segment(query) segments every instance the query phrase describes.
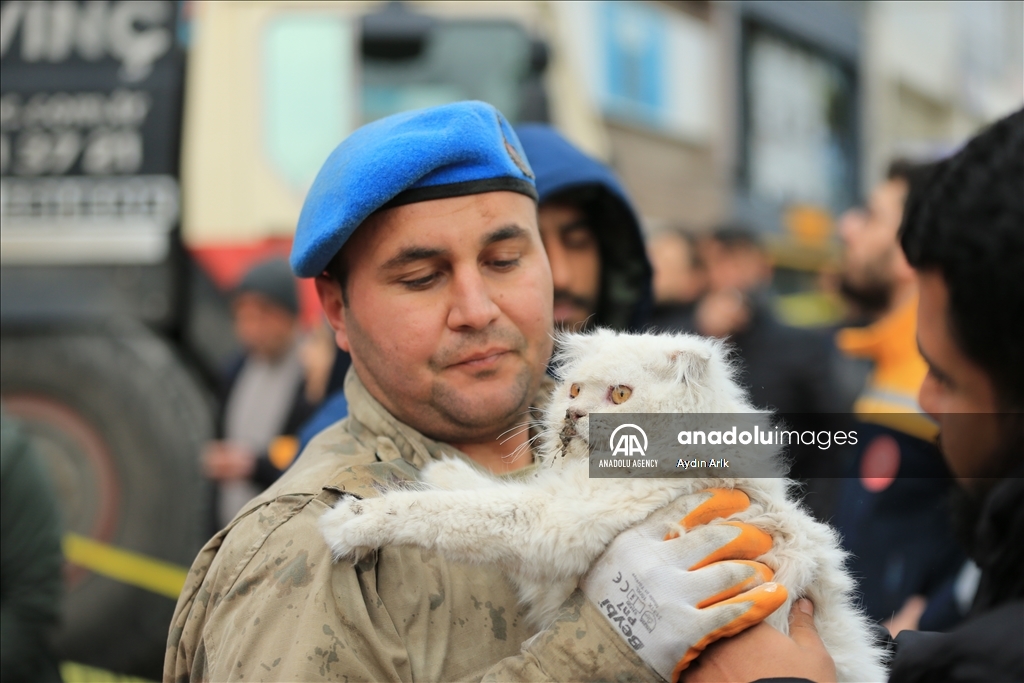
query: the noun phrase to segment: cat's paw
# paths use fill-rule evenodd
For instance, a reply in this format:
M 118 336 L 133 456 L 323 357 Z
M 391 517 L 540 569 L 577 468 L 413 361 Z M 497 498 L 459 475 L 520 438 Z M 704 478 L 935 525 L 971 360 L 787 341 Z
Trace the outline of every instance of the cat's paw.
M 349 496 L 339 501 L 332 509 L 323 514 L 319 521 L 320 530 L 331 550 L 335 560 L 347 559 L 355 563 L 378 548 L 389 540 L 385 531 L 386 516 L 381 508 L 381 499 L 363 500 Z
M 488 476 L 477 470 L 467 462 L 454 458 L 446 458 L 432 462 L 422 469 L 421 477 L 424 482 L 442 489 L 449 490 L 475 489 L 487 486 L 493 483 Z

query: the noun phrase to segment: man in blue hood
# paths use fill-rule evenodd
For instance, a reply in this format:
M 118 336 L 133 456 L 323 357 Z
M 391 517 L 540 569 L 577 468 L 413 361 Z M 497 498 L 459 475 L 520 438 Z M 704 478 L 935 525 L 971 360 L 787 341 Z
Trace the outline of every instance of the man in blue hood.
M 651 283 L 652 271 L 646 255 L 638 219 L 619 181 L 608 167 L 576 148 L 550 126 L 541 124 L 524 124 L 515 129 L 535 173 L 539 199 L 538 218 L 542 239 L 550 261 L 554 287 L 554 318 L 556 326 L 577 331 L 595 325 L 622 330 L 639 330 L 647 323 L 652 305 Z

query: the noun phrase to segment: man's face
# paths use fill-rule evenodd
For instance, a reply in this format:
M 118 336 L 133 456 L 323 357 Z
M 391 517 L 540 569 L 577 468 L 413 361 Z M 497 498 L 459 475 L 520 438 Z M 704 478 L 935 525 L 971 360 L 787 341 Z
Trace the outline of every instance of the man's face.
M 909 268 L 897 241 L 897 234 L 901 222 L 907 191 L 906 182 L 895 178 L 881 184 L 871 193 L 866 213 L 846 213 L 840 221 L 840 236 L 844 244 L 842 275 L 842 289 L 859 305 L 870 310 L 883 310 L 888 307 L 896 281 L 903 274 L 909 275 Z
M 235 333 L 246 352 L 265 360 L 275 360 L 282 356 L 290 347 L 293 341 L 296 327 L 296 316 L 263 296 L 253 292 L 241 292 L 235 296 L 232 302 Z
M 598 241 L 583 211 L 579 208 L 570 204 L 549 203 L 539 206 L 538 217 L 541 237 L 550 263 L 554 290 L 554 321 L 556 325 L 569 329 L 579 328 L 596 310 L 600 288 L 601 260 Z
M 743 292 L 749 292 L 767 283 L 771 277 L 771 265 L 765 254 L 755 246 L 742 244 L 727 245 L 715 239 L 709 239 L 704 242 L 701 250 L 706 272 L 709 289 L 715 291 L 737 290 Z
M 498 192 L 410 204 L 383 211 L 364 222 L 345 246 L 344 256 L 348 267 L 347 303 L 342 301 L 339 285 L 326 277 L 317 278 L 317 289 L 339 346 L 351 353 L 353 366 L 371 394 L 399 420 L 436 439 L 456 444 L 493 438 L 517 421 L 522 421 L 538 389 L 552 349 L 552 287 L 550 271 L 536 223 L 536 205 L 529 198 L 512 192 Z
M 919 272 L 918 344 L 929 369 L 918 396 L 920 406 L 936 420 L 940 427 L 940 447 L 954 475 L 962 481 L 974 478 L 1000 476 L 998 455 L 1002 448 L 1002 432 L 996 392 L 987 374 L 960 350 L 951 332 L 948 289 L 941 274 L 936 271 Z
M 695 255 L 690 243 L 677 235 L 666 234 L 655 238 L 649 243 L 648 254 L 653 270 L 653 288 L 655 299 L 658 303 L 672 302 L 677 303 L 690 303 L 699 298 L 704 286 L 704 274 L 695 264 Z

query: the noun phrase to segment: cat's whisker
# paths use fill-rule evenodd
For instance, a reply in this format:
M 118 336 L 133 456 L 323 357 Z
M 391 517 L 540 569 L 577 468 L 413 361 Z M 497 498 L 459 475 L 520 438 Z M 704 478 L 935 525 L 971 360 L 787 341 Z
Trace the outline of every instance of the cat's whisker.
M 510 435 L 504 439 L 500 440 L 499 443 L 503 445 L 510 440 L 520 435 L 525 431 L 528 431 L 528 427 L 520 430 L 515 433 Z
M 510 454 L 503 456 L 503 460 L 504 460 L 510 463 L 515 462 L 522 455 L 527 452 L 527 451 L 532 442 L 528 441 L 517 446 Z
M 521 422 L 499 434 L 499 436 L 503 436 L 510 433 L 515 432 L 519 432 L 530 427 L 530 424 L 527 422 Z
M 530 415 L 531 412 L 536 412 L 541 418 L 545 412 L 538 408 L 530 407 L 519 414 L 528 418 L 527 420 L 516 424 L 498 435 L 499 439 L 511 433 L 511 435 L 499 442 L 503 444 L 510 439 L 522 433 L 522 432 L 540 424 L 537 420 L 537 416 Z
M 499 438 L 511 432 L 514 432 L 513 436 L 520 433 L 524 430 L 528 430 L 530 427 L 530 422 L 524 423 L 519 423 L 498 435 Z
M 546 409 L 535 406 L 529 406 L 523 410 L 518 413 L 518 415 L 523 416 L 529 415 L 531 413 L 538 413 L 543 414 Z
M 526 444 L 521 444 L 508 455 L 502 456 L 502 460 L 508 463 L 512 463 L 516 462 L 523 453 L 525 453 L 525 448 Z
M 543 436 L 551 433 L 555 430 L 548 429 L 544 429 L 528 439 L 517 447 L 509 454 L 505 456 L 501 458 L 509 462 L 515 462 L 519 457 L 525 453 L 527 448 L 531 448 L 535 442 Z

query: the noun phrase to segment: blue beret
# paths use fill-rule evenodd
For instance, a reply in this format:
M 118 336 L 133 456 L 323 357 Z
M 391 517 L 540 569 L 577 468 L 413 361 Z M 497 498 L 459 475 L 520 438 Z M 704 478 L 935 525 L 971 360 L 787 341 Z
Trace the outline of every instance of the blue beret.
M 496 191 L 514 191 L 537 199 L 534 176 L 514 130 L 497 109 L 483 102 L 466 101 L 392 115 L 358 128 L 331 153 L 319 172 L 305 200 L 298 222 L 290 259 L 292 269 L 298 277 L 318 276 L 359 225 L 376 210 L 422 201 Z

